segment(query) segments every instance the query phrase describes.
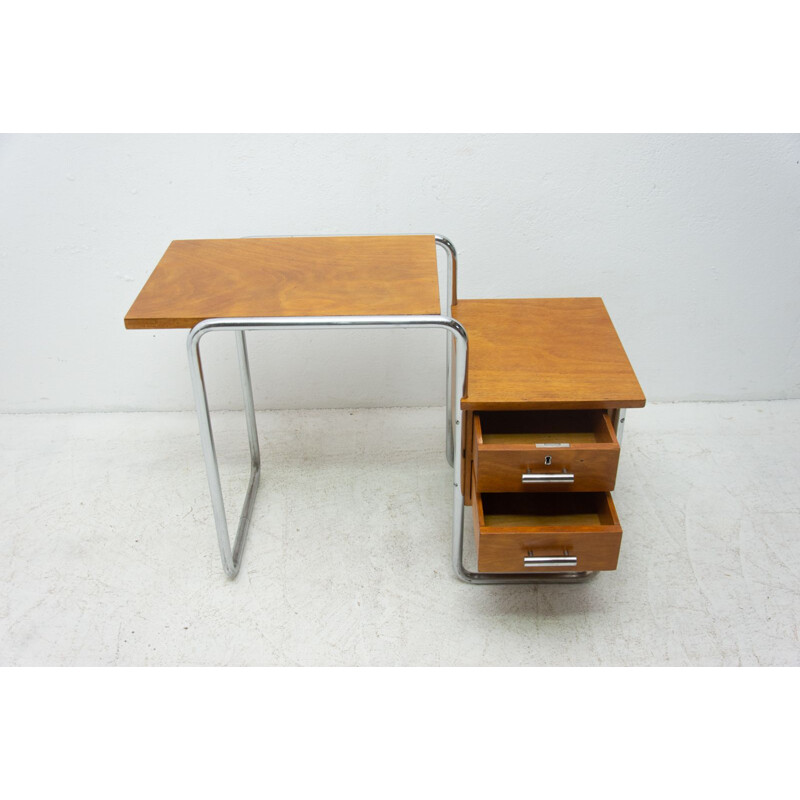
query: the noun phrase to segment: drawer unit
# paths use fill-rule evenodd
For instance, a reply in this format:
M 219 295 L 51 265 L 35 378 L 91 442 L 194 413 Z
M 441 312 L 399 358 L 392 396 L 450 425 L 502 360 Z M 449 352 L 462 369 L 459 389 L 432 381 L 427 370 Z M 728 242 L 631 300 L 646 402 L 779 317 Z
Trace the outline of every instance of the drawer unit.
M 608 492 L 614 489 L 619 458 L 620 447 L 608 414 L 601 410 L 582 411 L 521 411 L 475 412 L 474 417 L 472 451 L 478 492 Z
M 603 492 L 579 493 L 479 493 L 473 488 L 472 504 L 479 571 L 520 573 L 609 570 L 616 569 L 622 534 L 622 530 L 611 496 Z
M 465 503 L 472 507 L 478 557 L 477 574 L 513 573 L 515 583 L 522 575 L 568 575 L 570 580 L 600 570 L 616 570 L 623 532 L 610 493 L 615 488 L 620 454 L 618 416 L 624 409 L 644 407 L 646 400 L 603 302 L 598 298 L 460 300 L 452 308 L 453 315 L 465 328 L 469 341 L 466 389 L 461 406 L 464 413 L 461 444 L 464 463 L 462 475 Z

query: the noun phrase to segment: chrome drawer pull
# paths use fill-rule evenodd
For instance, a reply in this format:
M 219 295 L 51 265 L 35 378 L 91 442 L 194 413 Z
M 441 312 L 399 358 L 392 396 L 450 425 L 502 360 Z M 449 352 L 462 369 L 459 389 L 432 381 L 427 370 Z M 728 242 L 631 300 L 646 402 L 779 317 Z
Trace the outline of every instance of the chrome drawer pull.
M 574 473 L 561 472 L 563 473 L 522 473 L 522 484 L 528 484 L 564 483 L 574 483 Z
M 577 557 L 568 555 L 566 549 L 563 556 L 548 556 L 534 557 L 532 551 L 528 551 L 528 556 L 524 557 L 524 567 L 572 567 L 577 566 Z

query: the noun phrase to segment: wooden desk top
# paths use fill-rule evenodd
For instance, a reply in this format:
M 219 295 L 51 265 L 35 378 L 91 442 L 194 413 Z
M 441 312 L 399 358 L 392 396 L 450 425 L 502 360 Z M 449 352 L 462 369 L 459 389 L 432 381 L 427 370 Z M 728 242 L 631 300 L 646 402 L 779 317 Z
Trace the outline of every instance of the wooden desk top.
M 452 309 L 453 316 L 461 322 L 467 332 L 469 341 L 467 395 L 462 402 L 462 408 L 472 410 L 505 410 L 547 408 L 624 408 L 645 406 L 644 395 L 601 298 L 461 300 Z
M 201 320 L 211 318 L 246 317 L 440 314 L 435 236 L 296 237 L 251 239 L 173 240 L 125 317 L 125 328 L 191 328 Z

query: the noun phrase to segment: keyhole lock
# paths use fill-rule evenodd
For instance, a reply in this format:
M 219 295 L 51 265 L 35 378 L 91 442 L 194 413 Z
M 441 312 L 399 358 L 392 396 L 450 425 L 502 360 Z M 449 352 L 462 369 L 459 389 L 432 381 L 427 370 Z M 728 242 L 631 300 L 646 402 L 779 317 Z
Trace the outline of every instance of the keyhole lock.
M 552 461 L 552 456 L 548 455 L 545 458 L 544 462 L 545 466 L 547 466 L 551 465 Z

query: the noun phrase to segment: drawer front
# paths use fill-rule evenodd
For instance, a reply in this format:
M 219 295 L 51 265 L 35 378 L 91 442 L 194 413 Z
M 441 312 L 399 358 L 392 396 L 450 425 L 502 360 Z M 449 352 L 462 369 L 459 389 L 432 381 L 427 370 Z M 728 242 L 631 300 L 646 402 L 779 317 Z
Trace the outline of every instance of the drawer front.
M 534 573 L 615 570 L 617 566 L 622 533 L 592 533 L 566 532 L 558 534 L 517 533 L 513 534 L 481 534 L 478 553 L 478 572 L 497 572 Z M 554 566 L 548 566 L 535 559 L 560 559 Z M 575 558 L 575 564 L 567 564 L 560 561 L 566 556 Z
M 478 572 L 543 573 L 606 570 L 616 570 L 622 535 L 622 530 L 610 495 L 603 493 L 564 495 L 540 495 L 482 494 L 476 491 L 473 484 L 473 510 L 478 556 Z M 543 500 L 541 504 L 520 508 L 518 499 Z M 579 498 L 577 503 L 565 506 L 553 502 L 554 498 L 562 499 Z
M 614 489 L 620 450 L 608 413 L 601 411 L 584 412 L 489 412 L 475 413 L 474 418 L 472 447 L 478 492 L 608 492 Z

